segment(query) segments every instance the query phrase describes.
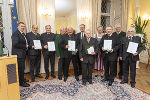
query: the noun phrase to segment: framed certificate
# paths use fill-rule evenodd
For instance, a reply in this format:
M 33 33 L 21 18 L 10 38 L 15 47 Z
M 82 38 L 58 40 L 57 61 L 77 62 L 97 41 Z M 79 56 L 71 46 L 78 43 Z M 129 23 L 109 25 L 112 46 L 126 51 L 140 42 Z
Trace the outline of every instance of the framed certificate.
M 112 48 L 112 40 L 104 40 L 104 45 L 103 46 L 105 50 L 110 51 Z
M 68 51 L 75 51 L 75 43 L 77 42 L 70 40 L 68 40 Z
M 132 53 L 133 54 L 137 52 L 138 44 L 138 43 L 133 42 L 129 42 L 129 44 L 127 50 L 128 53 Z
M 33 40 L 33 42 L 36 50 L 37 49 L 42 49 L 41 42 L 40 40 Z
M 55 51 L 55 44 L 53 40 L 52 42 L 48 42 L 48 51 Z

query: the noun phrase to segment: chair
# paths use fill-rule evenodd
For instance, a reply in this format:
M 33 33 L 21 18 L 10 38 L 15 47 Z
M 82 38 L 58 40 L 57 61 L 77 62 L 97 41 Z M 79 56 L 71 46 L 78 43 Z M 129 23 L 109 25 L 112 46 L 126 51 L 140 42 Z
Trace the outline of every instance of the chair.
M 147 68 L 148 68 L 150 60 L 150 48 L 146 51 L 148 51 L 148 59 Z

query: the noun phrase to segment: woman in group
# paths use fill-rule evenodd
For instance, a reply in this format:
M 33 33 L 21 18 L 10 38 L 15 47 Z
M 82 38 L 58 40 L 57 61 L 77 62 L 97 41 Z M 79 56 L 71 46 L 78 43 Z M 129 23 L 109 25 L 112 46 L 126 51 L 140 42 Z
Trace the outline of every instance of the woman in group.
M 99 50 L 97 55 L 95 61 L 94 69 L 98 71 L 100 71 L 100 76 L 103 76 L 104 72 L 104 69 L 103 60 L 101 56 L 101 51 Z M 101 39 L 104 34 L 103 32 L 103 28 L 104 27 L 100 26 L 98 28 L 97 26 L 97 31 L 98 33 L 94 35 L 94 38 L 96 38 L 98 42 L 99 45 L 101 40 Z M 95 75 L 97 78 L 98 75 L 99 74 Z

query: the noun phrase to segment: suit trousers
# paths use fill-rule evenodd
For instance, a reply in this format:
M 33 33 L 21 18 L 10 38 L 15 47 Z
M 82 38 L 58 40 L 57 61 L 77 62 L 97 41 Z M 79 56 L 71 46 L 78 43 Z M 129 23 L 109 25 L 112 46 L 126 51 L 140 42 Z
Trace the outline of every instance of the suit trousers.
M 130 67 L 130 83 L 135 84 L 136 68 L 136 61 L 134 61 L 132 60 L 132 56 L 131 55 L 127 57 L 123 62 L 123 70 L 124 80 L 127 81 L 128 81 L 129 71 L 129 65 Z
M 49 52 L 49 55 L 44 55 L 44 69 L 45 67 L 46 76 L 49 76 L 49 61 L 50 59 L 51 69 L 51 75 L 54 75 L 55 71 L 55 54 L 50 54 Z
M 40 73 L 41 59 L 41 55 L 30 55 L 30 74 L 33 79 L 35 77 L 34 73 L 37 75 L 41 74 Z M 34 69 L 36 69 L 36 74 L 34 70 Z
M 82 69 L 81 62 L 79 57 L 79 53 L 77 53 L 77 62 L 78 72 L 80 76 L 82 73 Z
M 118 74 L 119 76 L 123 76 L 123 61 L 119 59 L 119 73 Z
M 76 56 L 77 55 L 74 55 L 70 58 L 64 58 L 65 66 L 65 70 L 64 77 L 68 77 L 69 66 L 71 61 L 71 59 L 73 64 L 75 77 L 78 77 L 77 61 Z
M 94 64 L 86 63 L 82 63 L 82 81 L 84 82 L 88 81 L 92 81 L 92 71 Z
M 58 62 L 58 77 L 62 77 L 62 74 L 64 74 L 65 61 L 65 59 L 64 58 L 60 58 Z
M 114 81 L 114 72 L 116 65 L 117 61 L 109 61 L 107 58 L 103 60 L 105 72 L 104 74 L 105 78 L 106 79 L 112 82 Z
M 25 63 L 25 58 L 17 58 L 18 68 L 19 80 L 19 84 L 23 84 L 24 82 L 24 77 Z

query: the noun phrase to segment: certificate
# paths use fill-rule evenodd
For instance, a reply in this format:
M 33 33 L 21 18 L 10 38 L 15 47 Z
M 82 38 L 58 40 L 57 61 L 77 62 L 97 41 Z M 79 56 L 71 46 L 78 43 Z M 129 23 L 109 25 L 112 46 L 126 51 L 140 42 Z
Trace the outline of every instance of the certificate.
M 75 51 L 75 41 L 69 40 L 68 41 L 68 51 Z
M 138 44 L 138 43 L 133 42 L 129 42 L 129 44 L 127 50 L 128 53 L 132 53 L 133 54 L 137 52 Z
M 88 54 L 92 54 L 93 51 L 94 53 L 94 47 L 92 45 L 91 47 L 87 49 L 88 53 Z
M 53 42 L 48 42 L 48 51 L 55 51 L 55 43 Z
M 112 40 L 104 40 L 104 50 L 110 51 L 112 48 Z
M 36 50 L 37 49 L 42 49 L 41 42 L 40 40 L 33 40 L 33 42 Z

